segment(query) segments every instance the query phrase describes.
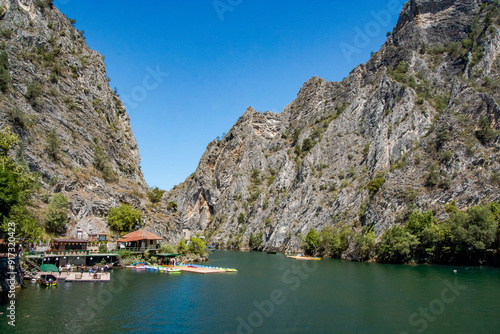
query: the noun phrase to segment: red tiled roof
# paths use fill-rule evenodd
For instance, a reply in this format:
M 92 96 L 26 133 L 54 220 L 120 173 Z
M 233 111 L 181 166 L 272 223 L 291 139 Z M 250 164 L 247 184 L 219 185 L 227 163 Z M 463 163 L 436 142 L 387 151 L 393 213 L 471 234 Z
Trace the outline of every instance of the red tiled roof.
M 116 241 L 119 242 L 128 242 L 142 240 L 162 240 L 163 238 L 156 235 L 150 232 L 143 230 L 138 230 L 125 235 L 120 239 Z

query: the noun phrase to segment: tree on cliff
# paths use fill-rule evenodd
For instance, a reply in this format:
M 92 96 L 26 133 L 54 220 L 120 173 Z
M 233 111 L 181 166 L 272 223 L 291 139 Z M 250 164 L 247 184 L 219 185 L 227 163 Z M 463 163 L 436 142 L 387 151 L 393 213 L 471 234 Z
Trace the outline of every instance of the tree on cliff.
M 70 204 L 67 198 L 63 194 L 59 193 L 52 196 L 48 206 L 48 210 L 45 218 L 46 230 L 56 233 L 62 233 L 66 229 L 66 225 L 69 220 L 67 214 Z
M 30 238 L 35 238 L 41 235 L 42 230 L 33 214 L 25 207 L 29 204 L 29 200 L 38 183 L 36 175 L 28 171 L 22 166 L 16 163 L 8 153 L 18 141 L 18 137 L 8 127 L 0 132 L 0 230 L 5 232 L 9 231 L 9 227 L 15 227 L 15 234 L 17 238 L 25 237 Z
M 108 223 L 114 230 L 122 232 L 130 232 L 133 228 L 136 223 L 140 222 L 141 218 L 141 211 L 133 208 L 131 205 L 125 204 L 121 206 L 113 208 L 109 211 L 108 216 Z

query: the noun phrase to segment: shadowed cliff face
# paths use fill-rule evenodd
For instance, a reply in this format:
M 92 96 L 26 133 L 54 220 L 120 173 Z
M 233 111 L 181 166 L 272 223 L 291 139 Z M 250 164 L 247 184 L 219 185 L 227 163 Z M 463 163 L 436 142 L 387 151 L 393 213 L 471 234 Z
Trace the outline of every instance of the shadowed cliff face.
M 33 209 L 39 219 L 43 220 L 46 198 L 60 191 L 71 201 L 69 236 L 77 229 L 82 229 L 86 232 L 104 232 L 108 229 L 104 219 L 111 206 L 128 203 L 145 210 L 145 194 L 148 189 L 139 167 L 140 155 L 124 105 L 109 86 L 103 58 L 100 54 L 88 48 L 80 32 L 73 27 L 70 21 L 48 1 L 33 1 L 1 0 L 0 35 L 1 51 L 7 60 L 8 82 L 0 95 L 0 127 L 8 125 L 21 137 L 15 158 L 26 163 L 30 170 L 41 174 L 42 188 L 37 195 Z
M 195 233 L 202 233 L 213 243 L 233 247 L 247 247 L 250 236 L 262 233 L 261 248 L 299 249 L 301 237 L 311 228 L 321 229 L 326 226 L 352 225 L 360 231 L 367 226 L 372 226 L 377 236 L 390 225 L 399 223 L 413 209 L 435 210 L 438 218 L 447 217 L 441 206 L 454 198 L 460 208 L 499 197 L 498 184 L 490 181 L 498 171 L 497 144 L 499 65 L 499 14 L 494 5 L 479 1 L 411 1 L 405 4 L 396 27 L 384 45 L 367 63 L 357 66 L 343 82 L 330 82 L 314 77 L 306 82 L 295 99 L 280 113 L 261 113 L 249 108 L 221 141 L 209 143 L 195 173 L 167 194 L 167 200 L 178 203 L 177 222 Z M 485 141 L 478 133 L 480 117 L 485 117 L 494 134 Z M 352 247 L 343 255 L 352 259 Z

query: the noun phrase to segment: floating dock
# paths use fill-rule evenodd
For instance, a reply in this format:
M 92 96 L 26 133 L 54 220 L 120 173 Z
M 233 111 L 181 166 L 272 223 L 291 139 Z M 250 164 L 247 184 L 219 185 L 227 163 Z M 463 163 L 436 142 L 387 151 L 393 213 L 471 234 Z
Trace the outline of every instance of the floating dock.
M 38 272 L 36 276 L 38 277 L 42 275 L 49 274 L 56 276 L 59 282 L 65 282 L 63 281 L 70 282 L 110 282 L 110 273 L 98 273 L 94 279 L 94 274 L 89 274 L 87 271 L 82 274 L 79 272 L 69 272 L 71 273 L 63 272 L 60 277 L 57 272 Z
M 190 266 L 177 266 L 174 268 L 178 269 L 182 270 L 181 271 L 197 273 L 203 274 L 216 273 L 225 273 L 226 271 L 222 269 L 215 269 L 202 267 Z
M 80 274 L 82 273 L 71 273 L 66 277 L 65 281 L 70 282 L 109 282 L 110 280 L 110 273 L 100 273 L 95 275 L 93 274 L 86 273 Z

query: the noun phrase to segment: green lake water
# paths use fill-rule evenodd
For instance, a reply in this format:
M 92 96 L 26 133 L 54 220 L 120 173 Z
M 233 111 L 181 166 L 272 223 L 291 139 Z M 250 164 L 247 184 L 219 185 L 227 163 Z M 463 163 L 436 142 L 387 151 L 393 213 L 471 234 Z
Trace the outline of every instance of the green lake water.
M 55 288 L 47 289 L 30 282 L 16 294 L 15 327 L 8 325 L 6 298 L 0 306 L 0 333 L 204 333 L 491 333 L 500 333 L 500 270 L 496 268 L 424 265 L 410 266 L 347 262 L 338 260 L 304 261 L 289 259 L 281 254 L 273 255 L 255 252 L 216 251 L 210 255 L 209 265 L 236 268 L 238 273 L 210 274 L 205 275 L 189 273 L 171 274 L 123 269 L 113 270 L 110 283 L 61 283 Z

